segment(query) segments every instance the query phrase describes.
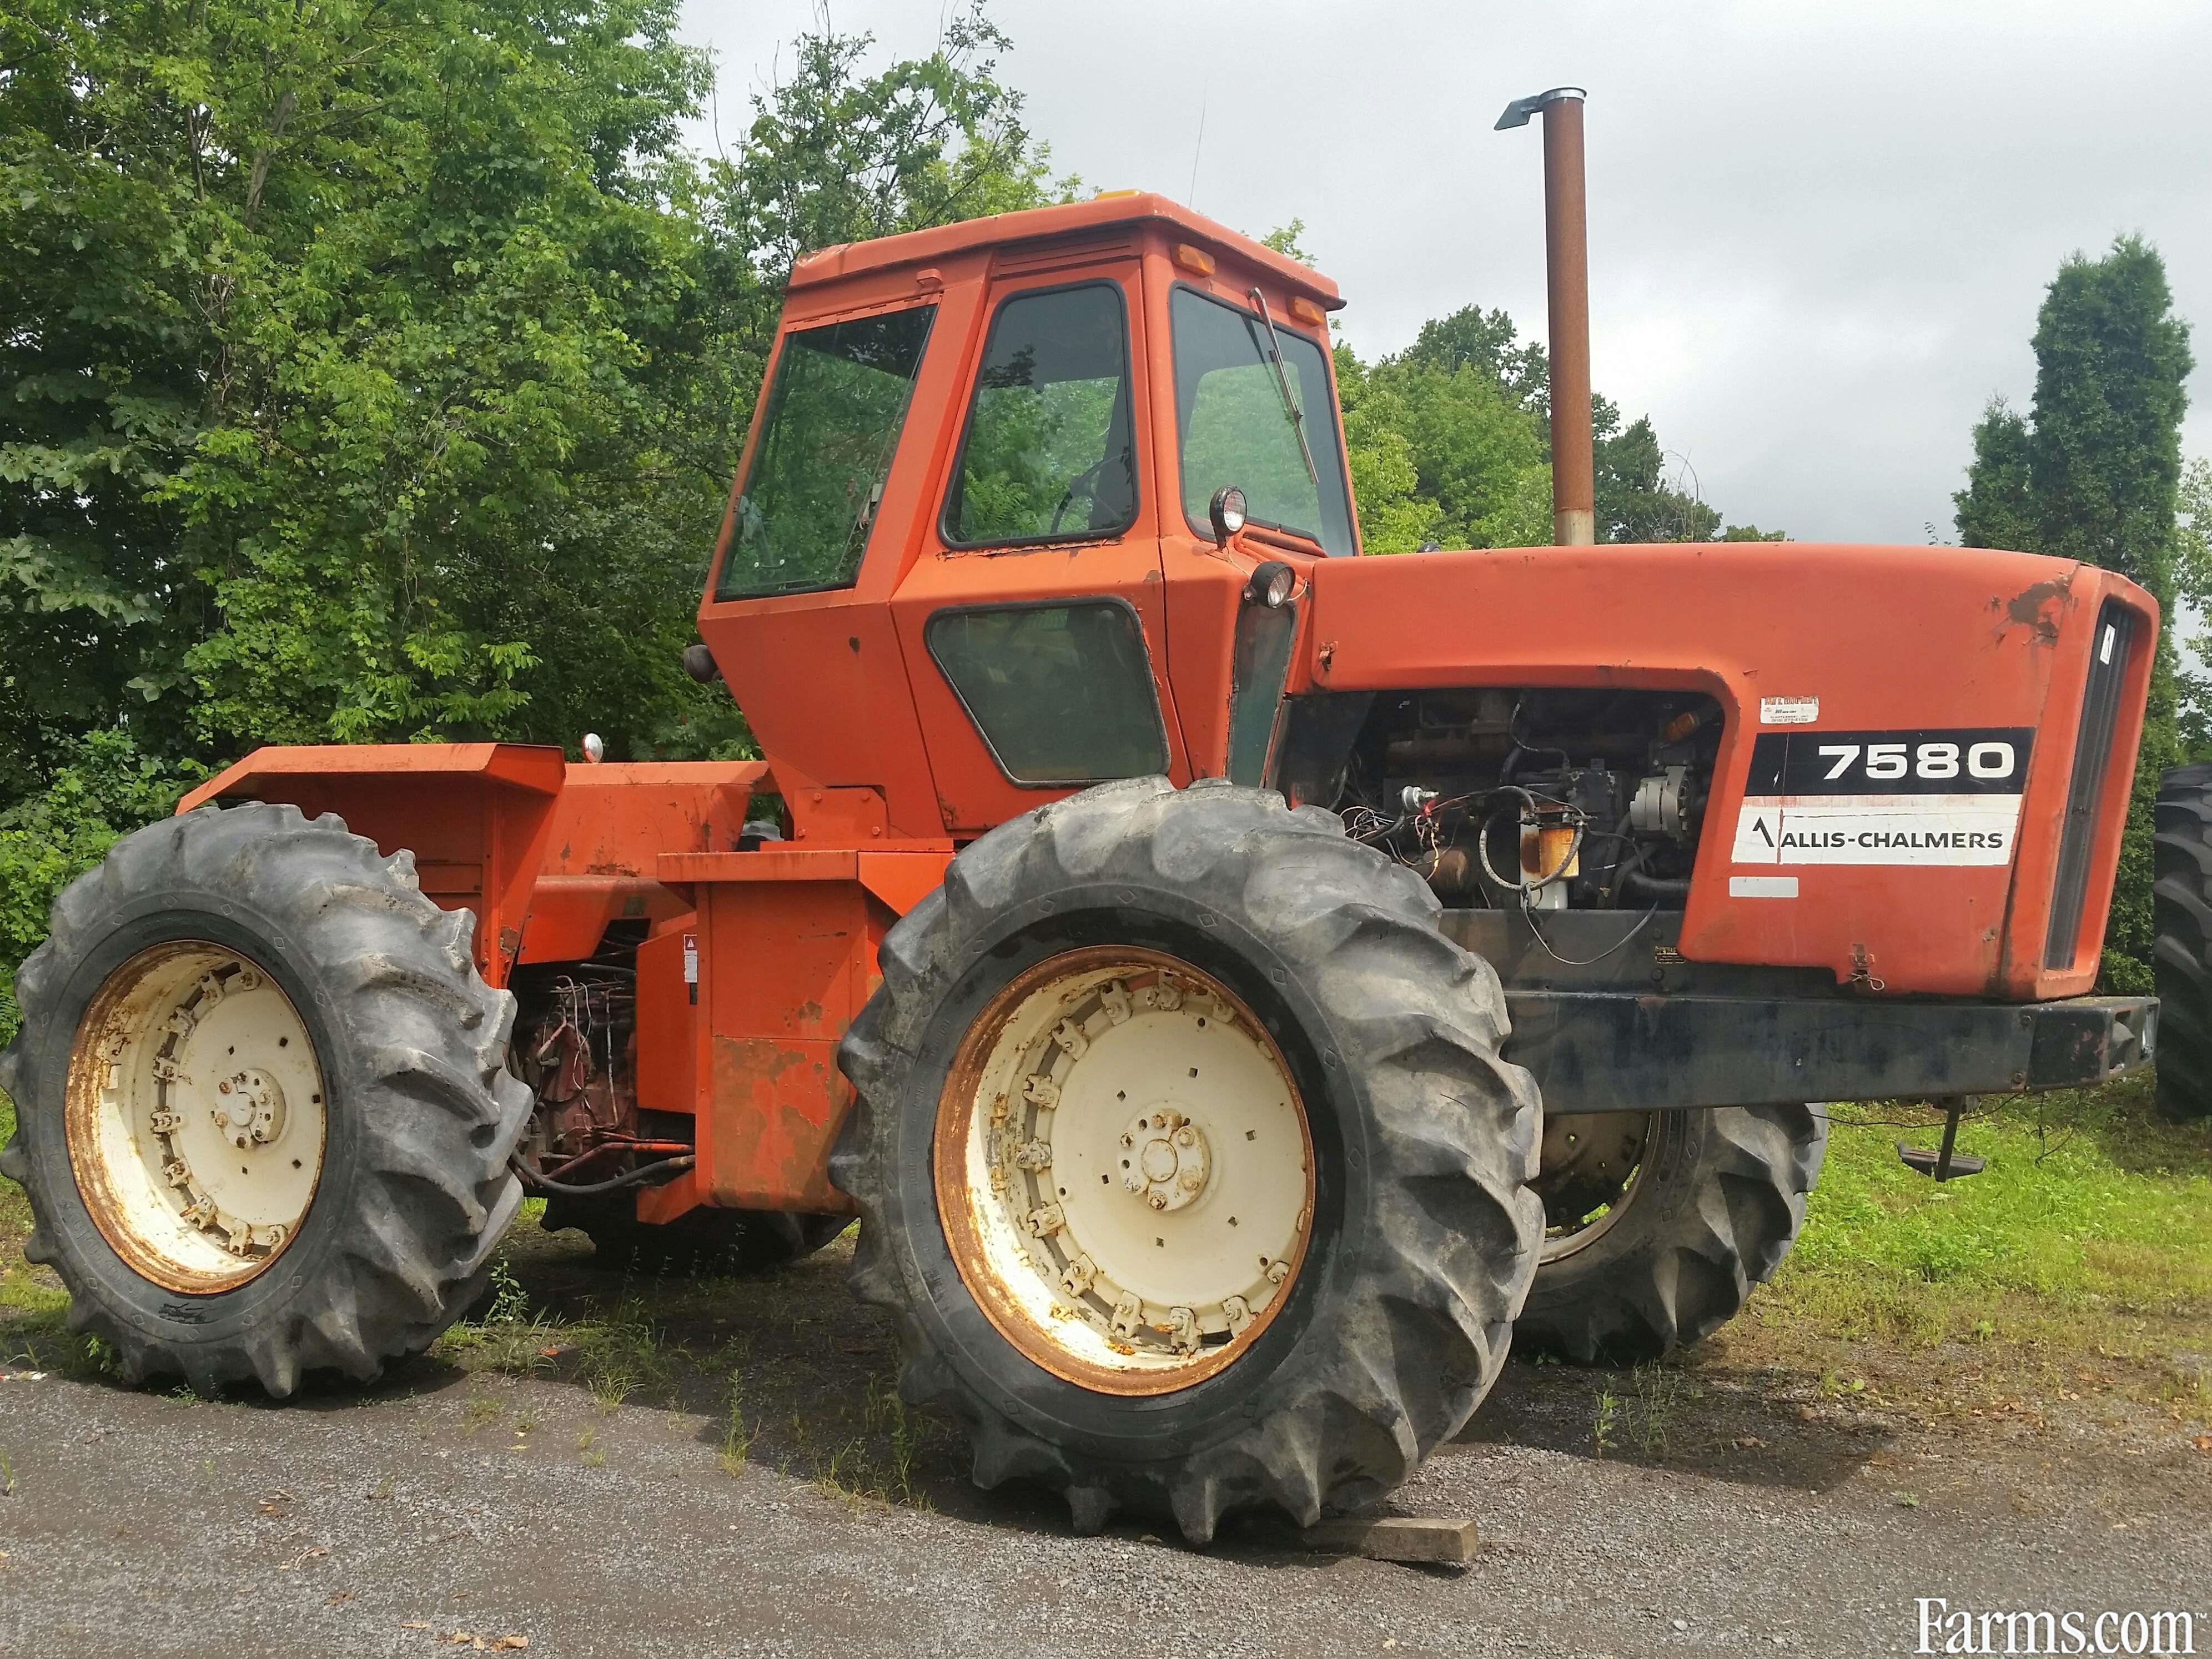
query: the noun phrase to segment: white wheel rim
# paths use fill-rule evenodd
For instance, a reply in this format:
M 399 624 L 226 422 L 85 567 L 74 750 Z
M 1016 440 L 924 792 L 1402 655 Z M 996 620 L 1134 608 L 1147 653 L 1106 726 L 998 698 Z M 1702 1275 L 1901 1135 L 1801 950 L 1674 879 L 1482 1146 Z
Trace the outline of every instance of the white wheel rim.
M 1131 947 L 1095 947 L 1054 958 L 1029 970 L 993 1000 L 961 1046 L 941 1097 L 933 1154 L 939 1208 L 962 1279 L 1002 1334 L 1048 1371 L 1103 1392 L 1155 1395 L 1192 1385 L 1245 1352 L 1284 1304 L 1307 1250 L 1315 1201 L 1311 1136 L 1302 1097 L 1279 1048 L 1248 1007 L 1218 981 L 1176 959 Z
M 80 1024 L 71 1056 L 65 1110 L 68 1148 L 81 1196 L 107 1243 L 141 1275 L 173 1290 L 201 1293 L 233 1288 L 264 1271 L 295 1237 L 313 1196 L 324 1158 L 327 1122 L 325 1083 L 310 1033 L 289 999 L 259 966 L 230 948 L 200 940 L 157 945 L 127 962 L 102 987 Z

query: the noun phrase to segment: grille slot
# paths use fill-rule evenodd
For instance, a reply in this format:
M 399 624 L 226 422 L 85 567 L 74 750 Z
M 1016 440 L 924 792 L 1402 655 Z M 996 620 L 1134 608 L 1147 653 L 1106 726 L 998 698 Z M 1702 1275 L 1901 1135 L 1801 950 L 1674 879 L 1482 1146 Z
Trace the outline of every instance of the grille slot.
M 2063 970 L 2074 966 L 2100 803 L 2104 798 L 2124 686 L 2138 626 L 2135 613 L 2115 600 L 2106 600 L 2100 609 L 2092 644 L 2093 657 L 2086 683 L 2057 863 L 2045 957 L 2045 969 Z

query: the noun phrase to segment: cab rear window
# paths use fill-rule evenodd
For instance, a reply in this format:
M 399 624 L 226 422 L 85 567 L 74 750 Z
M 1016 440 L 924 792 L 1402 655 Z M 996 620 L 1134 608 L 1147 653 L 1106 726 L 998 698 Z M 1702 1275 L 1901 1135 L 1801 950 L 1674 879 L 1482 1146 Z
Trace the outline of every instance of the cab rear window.
M 847 586 L 854 581 L 880 501 L 934 315 L 934 307 L 921 307 L 793 331 L 784 341 L 755 456 L 740 496 L 715 598 L 725 600 Z

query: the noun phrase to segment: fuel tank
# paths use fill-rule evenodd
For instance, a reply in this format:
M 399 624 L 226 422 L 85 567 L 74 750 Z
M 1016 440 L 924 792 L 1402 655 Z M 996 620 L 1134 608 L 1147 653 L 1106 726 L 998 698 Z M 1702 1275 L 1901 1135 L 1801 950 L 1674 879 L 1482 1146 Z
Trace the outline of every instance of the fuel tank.
M 1726 725 L 1702 824 L 1678 948 L 1691 960 L 1826 969 L 1872 994 L 2049 999 L 2088 991 L 2096 975 L 2156 640 L 2158 606 L 2133 582 L 2085 564 L 1994 550 L 1760 543 L 1497 550 L 1333 560 L 1314 567 L 1291 695 L 1494 685 L 1698 690 L 1717 700 Z

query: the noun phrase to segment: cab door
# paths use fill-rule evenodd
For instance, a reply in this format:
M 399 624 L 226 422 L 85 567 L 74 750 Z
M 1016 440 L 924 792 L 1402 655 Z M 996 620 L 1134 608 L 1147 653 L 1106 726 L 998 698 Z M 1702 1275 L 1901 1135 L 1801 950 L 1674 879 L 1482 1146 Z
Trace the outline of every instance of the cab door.
M 1267 273 L 1185 261 L 1192 249 L 1156 261 L 1149 333 L 1156 386 L 1154 447 L 1173 495 L 1161 504 L 1163 568 L 1174 655 L 1172 675 L 1193 772 L 1257 786 L 1267 778 L 1280 704 L 1302 629 L 1310 627 L 1310 572 L 1322 560 L 1358 551 L 1326 333 L 1319 307 Z M 1288 563 L 1297 576 L 1294 597 L 1278 608 L 1246 603 L 1247 580 L 1262 562 Z M 1229 486 L 1245 496 L 1247 525 L 1224 548 L 1215 546 L 1207 510 L 1214 492 Z
M 971 836 L 1054 797 L 1115 778 L 1165 774 L 1181 784 L 1190 777 L 1168 682 L 1148 373 L 1135 337 L 1143 310 L 1139 263 L 1090 246 L 997 255 L 988 289 L 988 319 L 965 376 L 960 432 L 917 557 L 892 603 L 947 833 Z

